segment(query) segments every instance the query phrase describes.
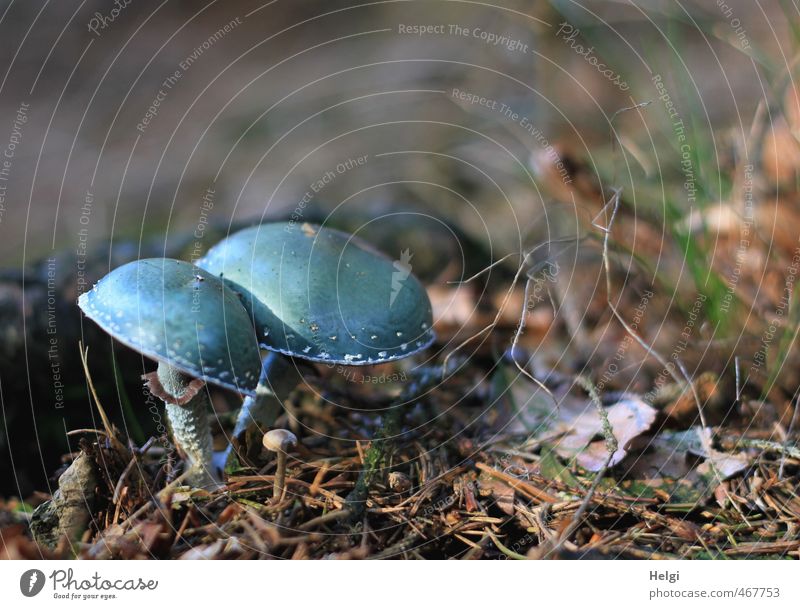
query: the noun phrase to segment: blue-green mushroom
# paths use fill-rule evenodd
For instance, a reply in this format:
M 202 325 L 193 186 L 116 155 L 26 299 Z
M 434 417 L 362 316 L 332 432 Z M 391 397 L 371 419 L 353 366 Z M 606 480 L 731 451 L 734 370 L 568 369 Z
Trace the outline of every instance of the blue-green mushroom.
M 115 339 L 158 363 L 157 371 L 144 376 L 152 394 L 163 399 L 175 441 L 187 458 L 188 483 L 198 486 L 213 485 L 219 478 L 212 464 L 212 445 L 207 412 L 210 407 L 204 386 L 206 382 L 254 397 L 261 366 L 259 350 L 251 320 L 238 295 L 215 276 L 187 262 L 161 258 L 134 261 L 112 271 L 79 298 L 79 305 L 85 314 Z
M 396 260 L 391 259 L 356 237 L 340 231 L 306 223 L 280 222 L 262 224 L 238 231 L 211 248 L 197 264 L 241 293 L 244 305 L 252 317 L 260 347 L 272 352 L 263 365 L 257 399 L 246 399 L 233 435 L 237 438 L 252 422 L 271 427 L 281 408 L 280 391 L 290 391 L 298 382 L 294 364 L 281 355 L 316 362 L 354 366 L 379 364 L 407 357 L 428 347 L 434 341 L 431 304 L 425 289 L 411 272 L 413 258 L 409 251 L 399 252 Z

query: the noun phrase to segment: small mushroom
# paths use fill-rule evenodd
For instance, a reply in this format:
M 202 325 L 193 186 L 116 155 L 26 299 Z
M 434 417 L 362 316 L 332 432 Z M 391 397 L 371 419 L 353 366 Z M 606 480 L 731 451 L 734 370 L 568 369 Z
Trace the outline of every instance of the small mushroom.
M 273 493 L 273 497 L 276 501 L 281 497 L 284 491 L 287 451 L 297 444 L 297 438 L 292 432 L 284 429 L 274 429 L 264 434 L 263 439 L 263 446 L 268 450 L 277 453 L 277 465 Z
M 212 247 L 197 264 L 243 294 L 243 304 L 253 318 L 260 346 L 277 354 L 308 361 L 353 366 L 377 364 L 405 358 L 428 347 L 434 340 L 431 303 L 424 288 L 411 272 L 409 252 L 403 252 L 395 262 L 356 237 L 340 231 L 305 223 L 280 222 L 258 225 L 239 231 Z M 271 357 L 262 368 L 257 399 L 245 399 L 235 435 L 254 422 L 269 428 L 281 410 L 282 402 L 269 387 L 288 392 L 299 382 L 295 364 L 280 357 Z
M 85 314 L 115 339 L 158 363 L 157 371 L 144 376 L 151 392 L 165 402 L 167 416 L 176 442 L 187 458 L 189 475 L 186 481 L 197 486 L 212 485 L 219 479 L 212 465 L 212 445 L 207 413 L 210 407 L 204 386 L 207 382 L 248 395 L 254 395 L 260 368 L 260 357 L 250 318 L 235 292 L 226 287 L 218 278 L 188 263 L 170 259 L 145 259 L 123 265 L 102 278 L 92 290 L 81 295 L 78 304 Z

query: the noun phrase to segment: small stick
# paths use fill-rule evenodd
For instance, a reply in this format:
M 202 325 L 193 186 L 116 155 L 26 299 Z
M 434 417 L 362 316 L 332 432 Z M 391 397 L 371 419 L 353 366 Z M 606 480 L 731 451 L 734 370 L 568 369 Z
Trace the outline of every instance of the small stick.
M 446 376 L 450 359 L 468 344 L 480 336 L 493 330 L 499 323 L 505 305 L 512 293 L 513 289 L 526 269 L 528 259 L 539 249 L 546 246 L 548 247 L 554 243 L 575 240 L 571 237 L 554 239 L 538 245 L 528 252 L 524 252 L 521 260 L 514 277 L 496 314 L 493 320 L 483 328 L 464 340 L 447 354 L 442 365 L 442 379 Z M 533 381 L 539 383 L 534 378 Z
M 462 285 L 467 284 L 473 281 L 477 278 L 482 275 L 496 266 L 500 264 L 510 257 L 514 255 L 512 252 L 492 263 L 469 278 L 464 280 L 456 281 L 447 281 L 447 284 Z
M 501 543 L 495 534 L 487 529 L 486 532 L 493 542 L 498 549 L 505 555 L 511 558 L 518 560 L 527 560 L 527 557 L 511 550 Z
M 589 380 L 582 376 L 578 376 L 576 380 L 588 393 L 597 410 L 602 421 L 602 428 L 606 443 L 607 455 L 606 459 L 600 470 L 596 472 L 593 482 L 581 504 L 568 525 L 563 531 L 552 549 L 552 553 L 556 553 L 559 549 L 579 526 L 597 490 L 599 484 L 610 465 L 614 455 L 619 447 L 605 409 L 595 387 Z
M 80 355 L 87 382 L 105 429 L 106 435 L 115 449 L 124 455 L 128 454 L 127 448 L 122 443 L 114 434 L 113 428 L 99 399 L 88 367 L 88 346 L 84 350 L 82 342 L 79 342 Z
M 298 527 L 298 530 L 304 531 L 308 531 L 321 524 L 333 521 L 337 521 L 349 517 L 351 514 L 351 510 L 345 508 L 332 511 L 317 517 L 310 519 Z
M 788 428 L 781 453 L 781 459 L 778 474 L 779 481 L 783 479 L 784 467 L 790 441 L 795 429 L 798 417 L 798 412 L 800 409 L 800 395 L 795 401 L 793 414 Z
M 160 503 L 167 493 L 171 491 L 182 483 L 190 472 L 184 472 L 160 491 L 152 496 L 150 501 L 147 502 L 135 511 L 124 521 L 119 525 L 125 530 L 133 524 L 134 520 L 143 514 L 157 502 Z
M 557 503 L 561 501 L 558 497 L 550 494 L 504 472 L 498 470 L 484 463 L 479 462 L 474 465 L 479 469 L 503 481 L 515 490 L 518 490 L 535 500 L 548 503 Z
M 115 487 L 112 499 L 112 503 L 117 503 L 120 498 L 124 482 L 125 483 L 130 472 L 137 461 L 137 457 L 135 454 L 131 459 L 126 467 L 122 473 Z

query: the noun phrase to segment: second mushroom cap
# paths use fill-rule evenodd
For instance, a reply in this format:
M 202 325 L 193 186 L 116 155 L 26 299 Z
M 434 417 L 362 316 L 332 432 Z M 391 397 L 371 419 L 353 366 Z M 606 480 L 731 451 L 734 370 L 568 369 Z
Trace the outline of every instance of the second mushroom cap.
M 190 376 L 249 395 L 254 395 L 261 367 L 259 351 L 250 318 L 235 292 L 227 287 L 215 276 L 186 262 L 170 259 L 145 259 L 126 264 L 114 270 L 98 282 L 92 290 L 79 296 L 79 305 L 84 313 L 118 341 L 157 361 L 162 361 Z
M 305 223 L 282 222 L 264 224 L 239 231 L 211 248 L 198 265 L 244 291 L 244 303 L 253 316 L 260 345 L 264 348 L 307 360 L 354 365 L 374 364 L 402 358 L 427 347 L 433 340 L 431 303 L 424 288 L 411 272 L 411 256 L 406 252 L 393 261 L 356 237 L 336 230 Z

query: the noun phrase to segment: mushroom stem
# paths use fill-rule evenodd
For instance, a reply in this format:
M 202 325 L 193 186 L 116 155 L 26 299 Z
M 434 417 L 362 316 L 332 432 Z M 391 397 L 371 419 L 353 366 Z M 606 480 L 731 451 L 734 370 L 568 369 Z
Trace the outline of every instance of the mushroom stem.
M 202 389 L 184 402 L 180 398 L 185 397 L 193 389 L 190 385 L 193 379 L 165 362 L 159 362 L 157 376 L 165 393 L 175 397 L 174 402 L 164 397 L 167 416 L 170 423 L 175 441 L 187 457 L 189 475 L 187 479 L 190 484 L 200 487 L 213 486 L 218 483 L 212 464 L 212 440 L 208 418 L 208 400 L 206 392 Z
M 273 498 L 278 501 L 282 495 L 284 490 L 287 454 L 284 449 L 277 452 L 277 468 L 273 491 Z
M 244 399 L 232 435 L 240 445 L 244 444 L 247 448 L 247 456 L 255 458 L 260 451 L 261 445 L 260 438 L 266 430 L 272 427 L 283 409 L 283 400 L 297 385 L 300 379 L 294 364 L 289 358 L 275 352 L 271 352 L 263 358 L 261 372 L 255 398 L 249 396 Z M 229 445 L 226 455 L 226 463 L 233 447 Z

